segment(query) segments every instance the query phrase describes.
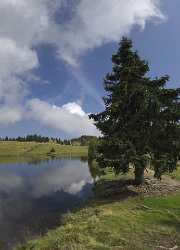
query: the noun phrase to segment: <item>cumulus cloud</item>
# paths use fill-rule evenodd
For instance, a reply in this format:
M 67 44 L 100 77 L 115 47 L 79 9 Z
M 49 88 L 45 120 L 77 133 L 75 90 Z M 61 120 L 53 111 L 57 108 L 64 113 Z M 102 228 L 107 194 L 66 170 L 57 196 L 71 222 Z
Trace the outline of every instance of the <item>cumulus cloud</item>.
M 39 63 L 37 52 L 35 48 L 36 45 L 43 42 L 42 36 L 43 32 L 47 31 L 51 25 L 52 17 L 57 6 L 58 1 L 54 1 L 46 0 L 1 0 L 0 3 L 0 112 L 1 116 L 0 123 L 6 123 L 19 121 L 21 116 L 18 106 L 23 106 L 23 102 L 28 92 L 28 88 L 25 80 L 22 80 L 28 72 L 38 67 Z M 5 114 L 5 110 L 7 110 L 7 114 Z
M 74 76 L 81 87 L 83 95 L 89 95 L 98 103 L 102 105 L 101 99 L 94 86 L 88 80 L 80 69 L 81 63 L 80 57 L 89 51 L 111 42 L 119 42 L 119 41 L 123 35 L 128 35 L 134 26 L 138 26 L 142 29 L 145 28 L 146 22 L 152 20 L 163 20 L 164 17 L 160 10 L 160 0 L 128 0 L 130 1 L 121 0 L 80 0 L 76 1 L 76 6 L 72 12 L 71 19 L 61 25 L 54 25 L 49 32 L 44 35 L 47 36 L 50 42 L 55 44 L 57 49 L 57 54 L 59 58 L 64 60 L 68 64 L 72 66 Z
M 135 24 L 143 28 L 144 28 L 147 21 L 153 19 L 163 19 L 164 17 L 159 8 L 159 0 L 131 0 L 127 1 L 123 0 L 90 0 L 79 0 L 77 5 L 74 11 L 74 14 L 71 20 L 61 27 L 59 28 L 55 27 L 51 30 L 52 34 L 50 37 L 53 39 L 55 36 L 58 42 L 57 47 L 58 45 L 59 50 L 58 52 L 60 57 L 73 66 L 76 66 L 78 63 L 78 58 L 88 50 L 91 50 L 104 44 L 111 42 L 117 42 L 124 35 L 130 34 L 129 33 Z
M 30 115 L 32 119 L 34 119 L 48 127 L 61 131 L 62 131 L 69 135 L 74 136 L 78 136 L 83 134 L 90 135 L 100 135 L 99 131 L 96 128 L 91 120 L 89 120 L 88 114 L 83 111 L 82 107 L 78 104 L 74 102 L 70 103 L 68 103 L 60 107 L 55 105 L 51 105 L 48 103 L 44 101 L 42 101 L 38 99 L 34 99 L 30 101 L 29 100 L 29 105 Z
M 42 44 L 52 44 L 56 50 L 58 57 L 72 66 L 72 70 L 80 85 L 85 91 L 97 101 L 99 97 L 94 88 L 86 79 L 81 71 L 77 67 L 79 64 L 80 57 L 90 50 L 110 42 L 118 42 L 122 35 L 126 35 L 130 32 L 134 25 L 144 28 L 147 21 L 153 19 L 164 19 L 159 6 L 160 0 L 131 0 L 127 1 L 123 0 L 76 0 L 72 1 L 64 0 L 1 0 L 0 3 L 0 114 L 2 115 L 0 123 L 9 123 L 18 121 L 23 118 L 23 108 L 28 100 L 28 92 L 29 76 L 33 76 L 33 70 L 39 67 L 38 52 L 36 48 Z M 91 132 L 96 133 L 92 124 L 88 121 L 87 114 L 74 114 L 69 111 L 66 105 L 61 107 L 56 107 L 36 100 L 32 100 L 31 105 L 37 118 L 40 113 L 42 123 L 54 128 L 64 131 L 68 133 Z M 57 21 L 56 14 L 61 15 L 64 8 L 67 8 L 71 14 L 69 20 L 61 18 L 61 23 Z M 73 116 L 75 128 L 69 125 L 72 121 Z M 42 105 L 47 108 L 46 114 L 42 110 Z M 30 79 L 38 79 L 35 76 Z M 62 118 L 54 117 L 60 115 Z M 54 121 L 54 126 L 50 120 Z
M 16 108 L 12 107 L 9 107 L 5 106 L 0 109 L 0 123 L 4 124 L 13 123 L 17 122 L 21 120 L 23 116 L 23 113 L 22 108 L 14 107 Z

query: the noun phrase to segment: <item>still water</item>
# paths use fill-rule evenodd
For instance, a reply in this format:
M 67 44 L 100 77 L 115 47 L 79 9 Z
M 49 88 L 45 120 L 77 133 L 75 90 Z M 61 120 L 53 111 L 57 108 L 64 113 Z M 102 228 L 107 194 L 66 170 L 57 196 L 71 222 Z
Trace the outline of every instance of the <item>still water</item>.
M 12 245 L 34 235 L 39 235 L 46 232 L 47 230 L 55 227 L 61 224 L 61 215 L 71 210 L 80 204 L 84 200 L 92 194 L 93 179 L 92 178 L 89 170 L 87 161 L 85 159 L 77 158 L 63 158 L 45 161 L 39 161 L 18 163 L 0 164 L 0 249 L 12 249 Z

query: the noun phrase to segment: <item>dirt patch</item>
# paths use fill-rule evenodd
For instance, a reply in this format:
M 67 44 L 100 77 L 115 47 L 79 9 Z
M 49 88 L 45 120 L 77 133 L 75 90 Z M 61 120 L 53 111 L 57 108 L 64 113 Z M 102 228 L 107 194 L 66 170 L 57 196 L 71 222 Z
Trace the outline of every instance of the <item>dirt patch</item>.
M 140 195 L 147 196 L 165 196 L 180 191 L 180 182 L 177 181 L 172 179 L 169 177 L 163 177 L 163 179 L 161 181 L 156 179 L 150 178 L 151 177 L 145 179 L 145 184 L 140 186 L 134 186 L 132 185 L 128 186 L 128 189 L 135 192 Z
M 180 192 L 180 182 L 176 180 L 175 180 L 168 176 L 164 176 L 161 181 L 153 178 L 152 174 L 148 174 L 150 175 L 146 175 L 145 182 L 143 185 L 138 186 L 134 185 L 134 180 L 130 179 L 126 180 L 118 180 L 108 181 L 102 182 L 97 184 L 95 188 L 95 192 L 100 199 L 100 197 L 105 198 L 107 198 L 111 200 L 113 199 L 124 200 L 130 197 L 139 196 L 147 197 L 148 196 L 164 196 L 176 193 L 176 192 Z

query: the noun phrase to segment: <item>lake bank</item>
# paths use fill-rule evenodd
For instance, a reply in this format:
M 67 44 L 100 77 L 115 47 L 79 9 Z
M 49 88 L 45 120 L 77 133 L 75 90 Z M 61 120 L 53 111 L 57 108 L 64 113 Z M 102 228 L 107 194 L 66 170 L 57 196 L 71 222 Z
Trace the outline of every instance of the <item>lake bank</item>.
M 87 157 L 88 151 L 88 147 L 84 146 L 80 146 L 62 145 L 55 143 L 43 143 L 29 142 L 1 141 L 0 144 L 0 163 L 9 162 L 20 161 L 24 161 L 25 159 L 29 159 L 40 160 L 47 159 L 53 157 L 60 157 L 65 156 L 72 157 L 70 156 L 83 157 Z M 52 154 L 51 150 L 54 149 L 53 153 Z
M 64 217 L 64 225 L 50 231 L 44 236 L 28 242 L 23 246 L 19 246 L 17 250 L 40 250 L 65 249 L 72 250 L 76 249 L 91 250 L 111 250 L 118 249 L 137 250 L 168 249 L 172 248 L 179 249 L 180 243 L 180 209 L 180 182 L 172 180 L 169 176 L 164 178 L 160 185 L 163 191 L 163 185 L 171 185 L 171 192 L 163 193 L 159 193 L 159 184 L 154 195 L 145 190 L 140 194 L 130 186 L 126 189 L 118 189 L 122 177 L 115 177 L 110 172 L 97 183 L 95 190 L 96 197 L 91 199 L 86 205 L 72 213 Z M 149 186 L 147 185 L 147 191 Z

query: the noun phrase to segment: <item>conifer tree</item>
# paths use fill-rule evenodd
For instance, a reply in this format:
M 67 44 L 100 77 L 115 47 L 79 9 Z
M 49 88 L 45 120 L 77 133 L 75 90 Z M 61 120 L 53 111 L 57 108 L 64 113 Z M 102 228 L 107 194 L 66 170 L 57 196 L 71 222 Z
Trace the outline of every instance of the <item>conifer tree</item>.
M 163 173 L 167 172 L 171 172 L 176 169 L 180 154 L 180 88 L 176 89 L 172 89 L 166 88 L 166 84 L 169 80 L 169 76 L 164 76 L 159 78 L 151 79 L 147 74 L 149 70 L 148 62 L 140 58 L 137 52 L 133 50 L 132 41 L 124 37 L 121 41 L 117 53 L 112 55 L 112 73 L 106 75 L 104 82 L 105 90 L 109 93 L 103 98 L 105 105 L 105 110 L 98 114 L 91 114 L 90 118 L 94 120 L 97 127 L 101 132 L 103 136 L 98 147 L 99 155 L 97 161 L 101 167 L 112 167 L 116 173 L 127 173 L 133 166 L 135 175 L 135 180 L 136 184 L 142 184 L 144 181 L 144 171 L 150 164 L 154 169 L 155 173 L 155 177 L 160 178 Z

